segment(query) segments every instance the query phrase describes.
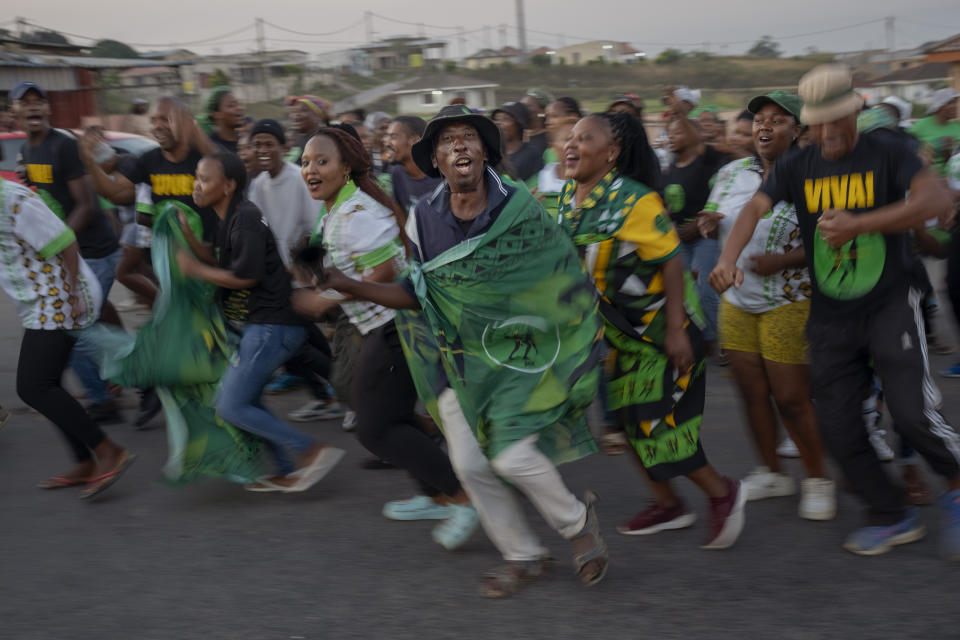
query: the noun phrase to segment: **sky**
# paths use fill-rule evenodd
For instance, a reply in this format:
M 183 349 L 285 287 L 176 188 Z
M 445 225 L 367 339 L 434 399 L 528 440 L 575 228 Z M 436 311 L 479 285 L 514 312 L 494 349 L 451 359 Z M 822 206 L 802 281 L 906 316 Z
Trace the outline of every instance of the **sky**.
M 126 0 L 98 0 L 94 3 L 71 0 L 33 0 L 0 18 L 0 26 L 10 29 L 15 15 L 62 32 L 95 39 L 108 38 L 130 43 L 140 50 L 161 49 L 181 45 L 198 53 L 231 53 L 256 49 L 254 21 L 258 16 L 265 21 L 264 32 L 267 49 L 299 49 L 313 53 L 347 48 L 367 42 L 365 11 L 372 12 L 373 36 L 418 35 L 451 39 L 449 57 L 459 57 L 489 46 L 517 45 L 515 0 L 444 3 L 428 0 L 366 0 L 362 2 L 313 2 L 302 0 L 165 0 L 149 3 Z M 771 0 L 764 2 L 741 0 L 588 0 L 525 0 L 528 47 L 548 46 L 553 48 L 589 40 L 623 41 L 652 55 L 667 47 L 729 55 L 743 53 L 762 35 L 772 36 L 787 55 L 804 53 L 812 47 L 822 51 L 845 51 L 886 47 L 885 17 L 894 16 L 894 45 L 898 50 L 960 34 L 960 2 L 956 0 L 872 0 L 868 2 L 845 2 L 841 0 Z M 85 44 L 92 40 L 67 35 L 74 43 Z

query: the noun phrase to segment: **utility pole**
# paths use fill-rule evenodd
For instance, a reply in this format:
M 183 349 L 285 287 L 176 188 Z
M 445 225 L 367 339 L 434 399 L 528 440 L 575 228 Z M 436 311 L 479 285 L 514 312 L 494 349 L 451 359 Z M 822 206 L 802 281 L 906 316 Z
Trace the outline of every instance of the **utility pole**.
M 464 34 L 465 30 L 462 26 L 458 26 L 459 54 L 460 59 L 462 60 L 466 58 L 466 52 L 465 48 L 466 44 L 466 39 Z
M 507 25 L 502 23 L 498 26 L 499 36 L 499 46 L 501 50 L 507 46 Z
M 265 92 L 264 102 L 269 102 L 271 95 L 269 80 L 269 70 L 266 59 L 266 51 L 264 35 L 263 18 L 257 17 L 255 22 L 256 28 L 256 34 L 259 58 L 261 70 L 263 87 Z
M 488 49 L 492 49 L 491 28 L 489 25 L 484 25 L 483 30 L 483 35 L 484 47 Z
M 366 28 L 366 38 L 368 44 L 373 44 L 375 35 L 373 24 L 373 15 L 371 11 L 366 11 L 364 15 L 365 22 Z
M 886 49 L 888 61 L 890 63 L 890 58 L 895 48 L 894 34 L 895 22 L 895 18 L 891 16 L 885 18 L 886 40 Z
M 21 41 L 25 39 L 26 35 L 26 29 L 27 23 L 26 19 L 21 17 L 16 17 L 16 23 L 17 27 L 18 37 Z
M 527 46 L 524 9 L 524 0 L 516 0 L 517 25 L 518 33 L 518 41 L 520 52 L 520 61 L 526 61 L 527 55 Z
M 426 36 L 424 23 L 420 22 L 422 23 L 418 23 L 418 27 L 419 35 L 420 37 L 424 37 Z

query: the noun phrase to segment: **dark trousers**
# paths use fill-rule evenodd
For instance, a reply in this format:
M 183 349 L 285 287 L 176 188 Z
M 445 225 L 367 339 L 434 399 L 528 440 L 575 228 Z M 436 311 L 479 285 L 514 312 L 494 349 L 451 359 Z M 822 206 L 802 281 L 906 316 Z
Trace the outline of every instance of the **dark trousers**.
M 303 378 L 306 382 L 315 398 L 322 399 L 327 397 L 326 382 L 330 377 L 332 356 L 329 344 L 319 328 L 311 322 L 307 327 L 307 337 L 306 341 L 292 358 L 285 363 L 285 367 L 289 374 Z
M 886 404 L 898 433 L 942 476 L 952 480 L 960 471 L 960 436 L 944 419 L 940 412 L 941 396 L 930 376 L 920 300 L 922 293 L 916 289 L 902 288 L 890 293 L 879 307 L 869 312 L 827 318 L 813 309 L 806 329 L 810 345 L 812 392 L 824 444 L 841 468 L 852 489 L 867 503 L 870 524 L 889 525 L 904 518 L 904 496 L 902 490 L 885 472 L 870 443 L 861 415 L 863 392 L 871 383 L 871 373 L 875 372 L 881 380 Z
M 78 462 L 88 461 L 91 457 L 91 451 L 103 442 L 106 436 L 78 402 L 61 385 L 63 373 L 67 365 L 75 340 L 68 332 L 59 330 L 40 330 L 26 329 L 21 345 L 17 371 L 17 393 L 22 400 L 50 420 L 59 428 Z
M 947 262 L 947 279 L 948 295 L 958 327 L 960 327 L 960 223 L 952 233 Z
M 447 455 L 434 440 L 423 431 L 414 412 L 417 395 L 402 349 L 395 324 L 391 321 L 364 336 L 360 354 L 353 373 L 352 406 L 357 416 L 357 435 L 362 445 L 375 455 L 407 471 L 420 483 L 422 491 L 429 495 L 443 494 L 453 495 L 461 488 Z

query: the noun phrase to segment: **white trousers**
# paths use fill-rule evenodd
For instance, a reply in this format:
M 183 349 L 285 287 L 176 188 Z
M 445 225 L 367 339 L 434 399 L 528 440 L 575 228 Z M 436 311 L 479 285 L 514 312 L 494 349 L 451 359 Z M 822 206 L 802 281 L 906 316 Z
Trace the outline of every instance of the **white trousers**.
M 554 465 L 536 446 L 536 434 L 513 444 L 490 461 L 484 455 L 465 417 L 453 390 L 448 388 L 439 396 L 438 406 L 453 468 L 477 511 L 484 530 L 507 561 L 529 561 L 537 559 L 548 553 L 527 523 L 514 491 L 500 479 L 507 480 L 523 493 L 534 505 L 550 526 L 568 540 L 581 532 L 586 522 L 586 506 L 569 491 Z

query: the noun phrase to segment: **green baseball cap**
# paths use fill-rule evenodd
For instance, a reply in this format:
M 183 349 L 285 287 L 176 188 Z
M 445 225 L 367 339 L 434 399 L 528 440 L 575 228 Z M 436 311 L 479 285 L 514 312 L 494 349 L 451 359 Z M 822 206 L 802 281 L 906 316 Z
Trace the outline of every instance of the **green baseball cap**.
M 763 95 L 757 96 L 751 99 L 748 104 L 747 108 L 750 112 L 755 114 L 765 105 L 771 103 L 778 105 L 792 115 L 799 121 L 803 104 L 800 98 L 796 95 L 783 90 L 778 89 Z

